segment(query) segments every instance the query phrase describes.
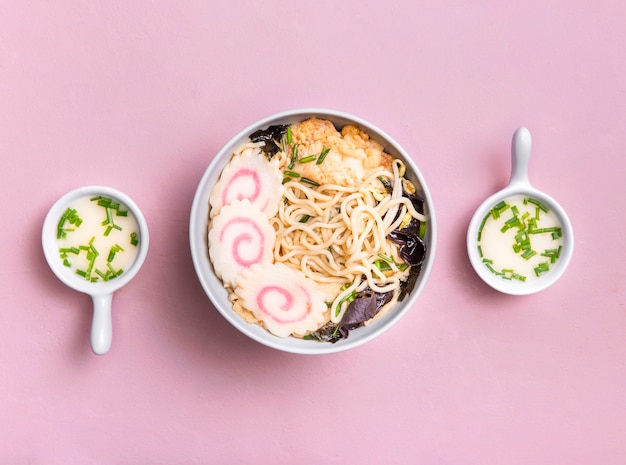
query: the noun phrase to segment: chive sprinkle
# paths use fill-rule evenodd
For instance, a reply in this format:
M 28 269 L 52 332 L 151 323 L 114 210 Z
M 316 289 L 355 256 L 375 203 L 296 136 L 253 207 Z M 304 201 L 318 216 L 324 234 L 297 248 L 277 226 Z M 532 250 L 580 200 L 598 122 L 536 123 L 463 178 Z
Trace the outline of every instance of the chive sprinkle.
M 57 239 L 67 238 L 67 232 L 74 231 L 76 228 L 64 228 L 66 222 L 73 225 L 77 228 L 82 224 L 83 220 L 77 213 L 75 209 L 71 208 L 67 208 L 59 220 L 57 227 Z
M 318 187 L 321 185 L 315 181 L 305 177 L 302 177 L 300 178 L 301 182 L 308 184 L 312 186 Z
M 285 170 L 284 173 L 285 175 L 290 177 L 293 178 L 299 178 L 300 176 L 300 174 L 296 172 L 288 170 Z
M 346 302 L 352 302 L 356 297 L 356 293 L 357 292 L 353 291 L 352 292 L 343 297 L 338 303 L 336 307 L 335 314 L 335 315 L 339 315 L 339 314 L 341 310 L 341 306 Z
M 375 259 L 374 264 L 380 271 L 386 271 L 391 270 L 391 267 L 387 261 L 383 260 L 376 260 Z
M 298 160 L 300 164 L 301 163 L 308 163 L 316 160 L 317 156 L 315 155 L 309 155 L 311 156 L 304 157 Z
M 549 208 L 544 204 L 538 200 L 531 198 L 525 198 L 524 201 L 525 204 L 530 203 L 538 207 L 539 208 L 545 213 L 549 212 Z
M 293 147 L 292 151 L 292 155 L 289 166 L 289 169 L 293 169 L 297 160 L 298 156 L 298 146 L 296 143 Z
M 323 162 L 330 150 L 330 148 L 328 147 L 323 147 L 323 148 L 316 162 L 317 165 L 321 164 Z
M 547 248 L 535 249 L 537 235 L 544 234 L 556 241 L 563 237 L 563 231 L 559 225 L 546 227 L 541 227 L 542 215 L 550 212 L 549 208 L 539 200 L 529 197 L 524 197 L 508 205 L 508 198 L 496 204 L 487 213 L 478 229 L 478 253 L 483 264 L 495 275 L 507 280 L 515 280 L 523 282 L 527 281 L 527 276 L 510 268 L 498 269 L 492 260 L 487 257 L 481 241 L 484 235 L 483 230 L 488 220 L 499 220 L 497 228 L 501 233 L 510 235 L 515 240 L 511 243 L 512 251 L 522 259 L 529 262 L 528 267 L 537 277 L 549 271 L 551 266 L 558 260 L 563 245 L 557 244 Z M 503 218 L 506 211 L 511 213 Z

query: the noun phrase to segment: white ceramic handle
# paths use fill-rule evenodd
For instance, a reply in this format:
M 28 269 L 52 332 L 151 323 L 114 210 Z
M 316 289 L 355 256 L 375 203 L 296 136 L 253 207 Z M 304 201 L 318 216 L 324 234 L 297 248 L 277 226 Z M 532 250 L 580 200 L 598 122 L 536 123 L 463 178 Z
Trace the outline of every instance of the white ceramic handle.
M 530 133 L 528 129 L 524 127 L 521 127 L 516 130 L 513 136 L 511 149 L 512 159 L 512 167 L 511 176 L 509 184 L 523 184 L 530 185 L 528 175 L 529 164 L 532 142 Z
M 92 295 L 94 309 L 91 330 L 91 346 L 94 353 L 98 355 L 106 354 L 110 349 L 112 337 L 112 328 L 111 305 L 113 293 L 104 295 Z

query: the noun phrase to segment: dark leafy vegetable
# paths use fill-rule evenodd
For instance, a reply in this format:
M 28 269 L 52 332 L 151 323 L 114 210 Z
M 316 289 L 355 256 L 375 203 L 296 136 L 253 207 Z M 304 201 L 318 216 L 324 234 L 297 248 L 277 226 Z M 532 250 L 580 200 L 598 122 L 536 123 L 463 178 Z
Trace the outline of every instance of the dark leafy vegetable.
M 415 266 L 410 267 L 409 274 L 406 280 L 402 281 L 400 285 L 400 293 L 398 297 L 398 301 L 402 301 L 413 289 L 418 278 L 421 272 L 421 265 Z
M 342 339 L 342 336 L 339 334 L 337 325 L 331 322 L 328 322 L 323 326 L 316 331 L 304 337 L 304 339 L 311 340 L 315 340 L 321 342 L 329 342 L 334 343 Z
M 419 224 L 417 228 L 409 226 L 392 231 L 387 235 L 388 239 L 399 246 L 398 251 L 400 258 L 409 265 L 413 267 L 421 265 L 425 256 L 426 248 L 424 241 L 419 236 Z
M 262 149 L 269 159 L 270 158 L 281 150 L 280 143 L 287 130 L 288 125 L 273 125 L 265 129 L 260 129 L 252 133 L 249 137 L 252 142 L 265 142 Z
M 332 323 L 328 323 L 318 330 L 307 337 L 307 339 L 314 339 L 323 342 L 329 342 L 334 343 L 340 340 L 348 337 L 350 331 L 361 326 L 367 321 L 374 317 L 384 305 L 390 301 L 393 296 L 393 291 L 385 293 L 379 293 L 369 290 L 365 290 L 357 293 L 355 298 L 349 305 L 341 321 L 336 325 Z
M 405 227 L 396 229 L 387 235 L 388 239 L 399 246 L 398 250 L 400 257 L 410 266 L 415 267 L 421 264 L 425 256 L 426 246 L 423 237 L 423 226 L 419 220 L 413 218 Z M 409 198 L 416 211 L 420 213 L 424 213 L 424 209 L 423 200 L 416 196 L 403 193 L 405 197 Z

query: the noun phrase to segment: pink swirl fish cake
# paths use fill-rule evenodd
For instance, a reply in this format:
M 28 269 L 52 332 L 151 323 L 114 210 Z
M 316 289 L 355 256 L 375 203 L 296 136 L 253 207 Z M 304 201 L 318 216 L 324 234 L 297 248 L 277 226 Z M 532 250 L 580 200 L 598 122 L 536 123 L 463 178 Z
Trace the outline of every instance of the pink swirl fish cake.
M 231 160 L 224 168 L 218 181 L 212 189 L 209 200 L 211 207 L 211 217 L 218 213 L 222 207 L 229 204 L 234 200 L 248 199 L 252 204 L 257 206 L 269 219 L 278 212 L 278 203 L 281 199 L 284 191 L 282 183 L 283 177 L 276 160 L 269 161 L 257 146 L 253 146 L 245 149 L 239 154 L 234 155 Z
M 274 243 L 276 235 L 267 218 L 256 206 L 251 204 L 248 199 L 235 200 L 231 203 L 222 207 L 218 215 L 213 218 L 208 235 L 209 255 L 216 273 L 226 285 L 233 286 L 238 273 L 254 264 L 272 259 Z
M 316 330 L 326 322 L 328 309 L 324 299 L 324 294 L 317 287 L 315 282 L 306 278 L 302 272 L 294 270 L 281 263 L 266 262 L 253 265 L 240 273 L 236 280 L 235 294 L 239 297 L 241 306 L 253 314 L 263 325 L 267 330 L 279 337 L 287 337 L 291 335 L 302 335 Z

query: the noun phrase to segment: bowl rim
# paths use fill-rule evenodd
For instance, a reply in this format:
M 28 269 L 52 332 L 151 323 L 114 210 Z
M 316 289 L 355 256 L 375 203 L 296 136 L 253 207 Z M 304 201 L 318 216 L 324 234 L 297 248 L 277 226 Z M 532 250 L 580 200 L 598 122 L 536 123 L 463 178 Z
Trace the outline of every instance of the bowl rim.
M 201 285 L 215 309 L 238 330 L 255 341 L 277 350 L 298 354 L 320 354 L 337 353 L 360 346 L 380 336 L 396 324 L 412 307 L 424 288 L 432 269 L 436 251 L 437 231 L 434 203 L 426 182 L 415 162 L 398 142 L 377 126 L 359 117 L 346 112 L 320 107 L 304 107 L 274 113 L 252 122 L 233 136 L 215 153 L 204 172 L 196 189 L 190 211 L 189 238 L 193 265 Z M 392 312 L 365 327 L 352 331 L 349 337 L 335 343 L 322 343 L 294 338 L 281 338 L 270 333 L 259 325 L 247 323 L 230 308 L 223 308 L 225 289 L 213 272 L 208 255 L 208 241 L 206 231 L 209 207 L 208 202 L 212 180 L 217 180 L 223 167 L 227 163 L 235 148 L 245 141 L 251 133 L 260 128 L 265 128 L 272 124 L 284 124 L 288 122 L 296 122 L 314 116 L 331 120 L 336 126 L 340 120 L 340 125 L 352 123 L 361 127 L 373 138 L 383 144 L 387 153 L 391 147 L 396 156 L 401 156 L 419 184 L 429 216 L 429 226 L 427 233 L 429 247 L 418 279 L 413 290 Z M 213 286 L 208 280 L 213 277 Z

